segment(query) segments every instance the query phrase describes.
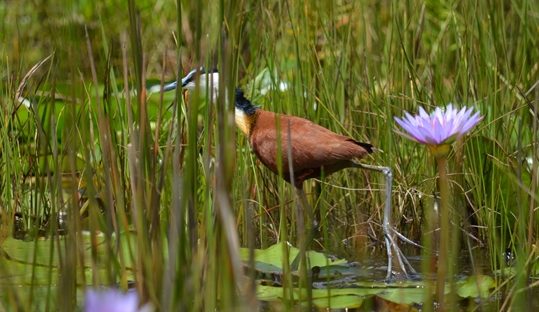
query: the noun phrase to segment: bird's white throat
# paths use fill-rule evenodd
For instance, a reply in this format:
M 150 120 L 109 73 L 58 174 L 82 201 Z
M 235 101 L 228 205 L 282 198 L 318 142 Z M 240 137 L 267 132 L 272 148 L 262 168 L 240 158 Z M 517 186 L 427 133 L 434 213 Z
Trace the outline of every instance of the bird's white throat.
M 240 109 L 236 108 L 235 109 L 235 122 L 237 126 L 244 134 L 249 135 L 251 129 L 250 129 L 252 125 L 252 120 L 253 116 L 248 115 Z

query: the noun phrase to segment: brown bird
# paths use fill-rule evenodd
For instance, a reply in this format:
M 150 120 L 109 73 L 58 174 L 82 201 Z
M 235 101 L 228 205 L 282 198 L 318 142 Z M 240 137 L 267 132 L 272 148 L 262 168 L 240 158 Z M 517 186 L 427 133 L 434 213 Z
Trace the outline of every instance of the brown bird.
M 242 90 L 237 88 L 235 98 L 235 116 L 236 124 L 244 134 L 248 136 L 251 147 L 258 158 L 268 169 L 277 174 L 281 171 L 284 179 L 292 184 L 297 188 L 301 189 L 305 180 L 313 178 L 319 178 L 322 174 L 326 176 L 345 168 L 358 166 L 354 160 L 358 160 L 373 152 L 373 148 L 371 144 L 359 142 L 350 138 L 335 133 L 306 119 L 293 116 L 278 114 L 255 107 L 250 101 L 245 98 Z M 278 168 L 279 153 L 281 157 L 281 168 Z M 291 155 L 291 163 L 288 162 Z
M 399 233 L 390 226 L 392 173 L 390 168 L 363 164 L 358 161 L 374 151 L 373 146 L 333 132 L 306 119 L 298 117 L 273 113 L 262 109 L 252 104 L 244 95 L 242 89 L 237 89 L 235 96 L 235 121 L 237 126 L 248 138 L 252 149 L 258 158 L 268 169 L 277 174 L 281 172 L 284 179 L 295 186 L 304 199 L 302 189 L 304 180 L 329 175 L 343 169 L 355 167 L 382 172 L 386 178 L 386 197 L 383 221 L 383 228 L 388 258 L 387 278 L 390 279 L 392 272 L 392 248 L 395 252 L 397 260 L 402 271 L 407 275 L 405 264 L 409 267 L 410 272 L 415 272 L 394 240 L 392 234 L 409 243 L 416 244 Z M 191 90 L 198 86 L 202 90 L 209 90 L 212 101 L 216 99 L 219 91 L 218 86 L 218 74 L 215 70 L 208 73 L 202 68 L 192 71 L 182 79 L 182 87 Z M 171 90 L 177 88 L 177 82 L 165 85 L 164 90 Z

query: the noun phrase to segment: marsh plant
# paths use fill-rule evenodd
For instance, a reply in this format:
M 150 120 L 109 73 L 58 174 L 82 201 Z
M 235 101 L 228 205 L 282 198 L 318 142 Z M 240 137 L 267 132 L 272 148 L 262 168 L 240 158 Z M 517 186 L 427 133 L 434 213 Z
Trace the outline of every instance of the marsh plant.
M 537 44 L 539 2 L 526 0 L 509 2 L 452 1 L 208 1 L 159 0 L 65 1 L 0 1 L 0 311 L 74 311 L 109 295 L 86 291 L 115 289 L 108 299 L 161 311 L 296 310 L 307 307 L 377 309 L 389 306 L 455 309 L 525 310 L 538 307 L 538 174 L 539 50 Z M 383 230 L 384 188 L 381 177 L 361 170 L 345 170 L 304 184 L 304 191 L 317 223 L 311 249 L 303 255 L 311 266 L 298 277 L 297 245 L 302 224 L 298 224 L 294 188 L 262 166 L 234 125 L 233 93 L 241 86 L 252 101 L 266 110 L 303 117 L 335 132 L 377 147 L 364 163 L 392 167 L 393 177 L 391 226 L 421 247 L 400 245 L 413 266 L 423 269 L 409 280 L 397 272 L 387 281 Z M 167 93 L 158 91 L 201 65 L 219 70 L 219 94 L 199 85 L 187 94 L 179 88 Z M 438 107 L 438 103 L 465 103 L 468 107 Z M 397 131 L 421 143 L 413 145 Z
M 452 288 L 450 292 L 455 293 L 454 283 L 452 283 L 459 252 L 459 229 L 461 214 L 453 210 L 449 179 L 447 169 L 447 159 L 451 150 L 451 144 L 460 139 L 481 121 L 482 116 L 472 108 L 457 109 L 450 104 L 443 108 L 437 107 L 430 115 L 420 106 L 418 115 L 412 117 L 407 111 L 404 118 L 395 117 L 396 123 L 405 130 L 404 135 L 412 140 L 427 146 L 430 153 L 435 160 L 438 174 L 438 190 L 440 195 L 439 216 L 431 217 L 427 219 L 428 224 L 439 224 L 439 244 L 437 261 L 436 294 L 442 311 L 445 306 L 445 288 L 446 280 L 450 280 Z M 429 228 L 425 227 L 425 233 L 433 233 L 433 226 Z M 431 292 L 427 286 L 426 298 Z M 424 274 L 432 273 L 427 270 Z

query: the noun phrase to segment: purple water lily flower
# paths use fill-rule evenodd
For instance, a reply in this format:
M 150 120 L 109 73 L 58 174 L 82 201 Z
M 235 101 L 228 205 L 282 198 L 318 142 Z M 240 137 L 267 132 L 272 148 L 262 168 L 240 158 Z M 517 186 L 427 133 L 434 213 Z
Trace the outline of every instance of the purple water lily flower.
M 405 117 L 401 118 L 395 117 L 395 121 L 407 132 L 402 134 L 411 139 L 423 144 L 434 146 L 451 143 L 465 134 L 481 121 L 483 117 L 478 111 L 474 113 L 474 107 L 468 108 L 464 107 L 459 110 L 450 104 L 443 108 L 438 107 L 429 115 L 421 106 L 419 109 L 419 115 L 413 116 L 405 111 Z
M 137 293 L 134 291 L 123 292 L 117 289 L 111 288 L 102 290 L 88 289 L 86 292 L 86 296 L 84 310 L 86 312 L 127 312 L 150 311 L 143 307 L 139 310 L 139 299 Z

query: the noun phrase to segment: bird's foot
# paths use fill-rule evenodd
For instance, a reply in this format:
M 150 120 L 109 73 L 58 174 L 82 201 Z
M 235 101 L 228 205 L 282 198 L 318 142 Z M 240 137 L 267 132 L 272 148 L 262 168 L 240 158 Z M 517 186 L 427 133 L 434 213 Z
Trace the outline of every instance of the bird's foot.
M 410 274 L 415 274 L 416 272 L 413 267 L 405 256 L 401 249 L 400 249 L 390 233 L 385 233 L 385 237 L 387 253 L 388 257 L 388 267 L 387 271 L 386 280 L 390 281 L 393 275 L 392 269 L 393 259 L 394 254 L 400 269 L 406 278 L 410 278 Z M 415 246 L 421 247 L 420 245 L 410 240 L 392 228 L 389 228 L 391 232 L 397 235 L 398 238 Z

